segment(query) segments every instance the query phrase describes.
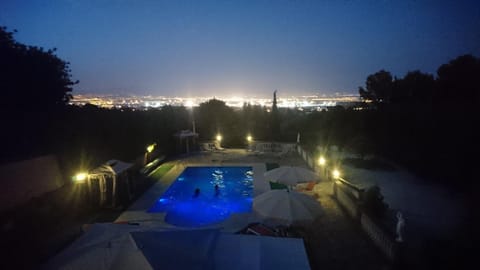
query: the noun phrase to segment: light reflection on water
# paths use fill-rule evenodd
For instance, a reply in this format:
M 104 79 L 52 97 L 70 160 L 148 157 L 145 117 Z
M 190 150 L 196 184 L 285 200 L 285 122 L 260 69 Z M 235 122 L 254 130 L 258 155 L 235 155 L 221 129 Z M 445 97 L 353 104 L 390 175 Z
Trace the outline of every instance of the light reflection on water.
M 165 221 L 173 225 L 189 227 L 196 227 L 203 226 L 223 221 L 232 213 L 251 212 L 253 193 L 253 175 L 251 167 L 188 167 L 156 202 L 147 212 L 166 212 Z M 195 189 L 200 189 L 199 195 L 195 197 Z M 219 192 L 215 193 L 215 185 L 219 186 Z

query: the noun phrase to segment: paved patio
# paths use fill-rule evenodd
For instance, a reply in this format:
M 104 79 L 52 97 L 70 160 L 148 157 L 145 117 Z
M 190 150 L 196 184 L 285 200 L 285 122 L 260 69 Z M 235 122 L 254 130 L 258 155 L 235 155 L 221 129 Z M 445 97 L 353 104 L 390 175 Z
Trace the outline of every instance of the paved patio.
M 319 202 L 325 210 L 325 214 L 310 224 L 297 225 L 292 227 L 292 231 L 303 238 L 309 258 L 312 269 L 391 269 L 389 263 L 361 229 L 348 217 L 338 205 L 332 196 L 332 186 L 330 181 L 322 180 L 315 186 L 314 191 Z M 184 156 L 172 161 L 176 165 L 129 208 L 118 217 L 117 222 L 125 222 L 129 221 L 138 222 L 143 225 L 162 226 L 167 228 L 177 228 L 163 221 L 164 213 L 151 214 L 145 212 L 152 204 L 170 185 L 187 166 L 242 166 L 247 165 L 253 167 L 254 175 L 254 184 L 255 196 L 270 189 L 268 182 L 263 180 L 263 174 L 266 170 L 265 163 L 276 163 L 282 165 L 298 166 L 307 168 L 307 164 L 295 153 L 284 156 L 280 158 L 273 155 L 264 154 L 257 155 L 242 149 L 227 149 L 220 152 L 198 153 Z M 250 222 L 256 221 L 257 217 L 252 214 L 240 214 L 231 216 L 226 222 L 214 225 L 210 227 L 221 228 L 228 233 L 237 231 Z

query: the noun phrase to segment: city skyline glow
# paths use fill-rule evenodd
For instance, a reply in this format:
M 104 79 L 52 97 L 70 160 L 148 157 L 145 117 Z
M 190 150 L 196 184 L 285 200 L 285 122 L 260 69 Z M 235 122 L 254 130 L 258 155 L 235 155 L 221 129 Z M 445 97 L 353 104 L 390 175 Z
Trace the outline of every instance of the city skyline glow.
M 85 95 L 75 95 L 70 102 L 71 105 L 77 105 L 81 106 L 89 104 L 105 108 L 134 108 L 138 109 L 159 108 L 166 105 L 192 107 L 197 107 L 202 103 L 212 99 L 216 99 L 224 101 L 227 106 L 239 108 L 245 104 L 256 105 L 271 107 L 273 98 L 271 97 L 263 97 L 247 96 L 243 97 L 237 96 L 198 96 L 194 97 L 166 96 L 159 96 L 113 95 L 83 94 Z M 306 96 L 277 96 L 277 106 L 281 108 L 326 108 L 338 105 L 350 106 L 360 101 L 359 95 L 345 94 L 338 94 L 329 96 L 310 95 Z

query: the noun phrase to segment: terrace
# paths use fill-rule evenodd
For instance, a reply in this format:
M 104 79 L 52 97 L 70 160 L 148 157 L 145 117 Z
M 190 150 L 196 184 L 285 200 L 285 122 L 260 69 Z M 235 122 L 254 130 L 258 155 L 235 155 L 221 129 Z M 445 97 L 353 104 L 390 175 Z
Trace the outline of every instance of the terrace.
M 349 216 L 347 216 L 332 196 L 333 184 L 328 180 L 323 179 L 313 187 L 313 193 L 326 213 L 312 223 L 295 225 L 288 229 L 292 235 L 303 239 L 308 256 L 311 269 L 325 268 L 330 269 L 356 269 L 360 268 L 377 269 L 384 269 L 389 263 L 371 241 L 366 234 L 359 229 Z M 262 178 L 268 167 L 286 165 L 303 167 L 308 168 L 307 164 L 295 153 L 289 154 L 280 158 L 272 154 L 254 155 L 243 149 L 226 149 L 223 151 L 193 154 L 183 156 L 169 162 L 173 166 L 171 170 L 158 179 L 156 183 L 140 198 L 135 202 L 114 221 L 118 223 L 130 223 L 159 226 L 163 226 L 167 229 L 176 228 L 164 221 L 165 213 L 152 213 L 146 212 L 152 205 L 168 188 L 186 167 L 217 166 L 252 166 L 254 175 L 254 191 L 256 195 L 270 189 L 270 184 Z M 250 223 L 256 221 L 253 215 L 238 214 L 237 218 L 234 214 L 227 220 L 221 223 L 208 226 L 208 228 L 221 228 L 223 232 L 236 233 Z
M 137 199 L 124 211 L 116 208 L 110 209 L 86 208 L 80 201 L 65 203 L 73 198 L 79 199 L 78 196 L 71 197 L 75 191 L 71 194 L 62 189 L 52 195 L 53 199 L 41 198 L 37 199 L 35 205 L 30 204 L 15 213 L 15 225 L 10 229 L 4 228 L 3 240 L 9 247 L 6 256 L 13 259 L 1 262 L 7 267 L 23 265 L 24 268 L 36 268 L 55 256 L 59 251 L 63 250 L 82 235 L 82 225 L 94 223 L 131 223 L 166 229 L 183 229 L 164 222 L 165 213 L 148 213 L 147 211 L 152 205 L 170 186 L 186 167 L 219 166 L 250 166 L 254 173 L 254 196 L 270 189 L 270 185 L 263 178 L 264 172 L 277 166 L 289 165 L 307 168 L 308 166 L 298 154 L 290 153 L 281 157 L 272 153 L 258 155 L 243 149 L 226 149 L 221 151 L 198 153 L 181 156 L 164 163 L 146 177 L 154 184 Z M 390 264 L 381 252 L 348 214 L 338 204 L 333 195 L 333 183 L 322 178 L 309 193 L 317 199 L 324 211 L 324 215 L 308 224 L 297 224 L 288 228 L 288 233 L 284 236 L 303 239 L 310 267 L 314 269 L 324 268 L 331 269 L 356 269 L 360 268 L 383 269 Z M 221 223 L 203 227 L 202 229 L 219 229 L 226 234 L 237 233 L 244 229 L 246 224 L 257 221 L 254 216 L 246 213 L 232 215 Z M 17 254 L 32 254 L 27 260 L 14 260 Z M 57 211 L 47 211 L 42 209 L 53 207 Z

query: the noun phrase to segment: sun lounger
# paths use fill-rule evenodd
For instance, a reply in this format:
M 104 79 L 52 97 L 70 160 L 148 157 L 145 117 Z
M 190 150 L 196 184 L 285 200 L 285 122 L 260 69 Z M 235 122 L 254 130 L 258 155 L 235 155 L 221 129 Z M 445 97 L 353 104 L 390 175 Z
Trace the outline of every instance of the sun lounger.
M 218 151 L 222 151 L 226 149 L 221 147 L 219 142 L 215 142 L 213 145 L 213 149 Z
M 295 190 L 300 191 L 313 191 L 314 187 L 315 187 L 316 183 L 315 181 L 311 181 L 307 183 L 298 184 L 296 185 Z
M 264 236 L 277 236 L 277 234 L 275 230 L 260 223 L 259 224 L 255 224 L 248 227 L 247 232 L 247 234 L 261 235 Z
M 272 182 L 271 181 L 269 182 L 271 190 L 280 189 L 288 189 L 288 186 L 285 185 L 280 183 Z
M 200 150 L 203 152 L 211 152 L 212 150 L 212 149 L 209 143 L 201 143 L 200 146 Z

